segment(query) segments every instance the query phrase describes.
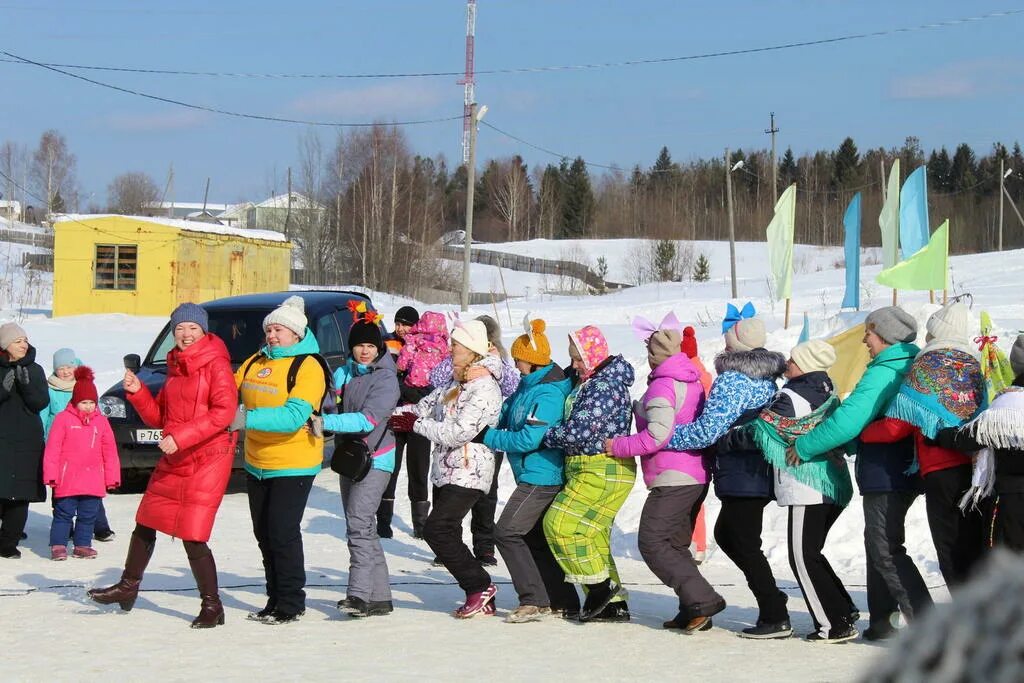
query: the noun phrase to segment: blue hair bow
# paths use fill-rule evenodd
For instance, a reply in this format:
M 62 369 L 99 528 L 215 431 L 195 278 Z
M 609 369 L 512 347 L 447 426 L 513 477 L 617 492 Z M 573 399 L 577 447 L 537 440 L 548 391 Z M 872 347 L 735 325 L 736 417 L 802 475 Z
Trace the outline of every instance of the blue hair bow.
M 740 311 L 732 304 L 727 304 L 727 309 L 725 317 L 722 323 L 722 333 L 723 335 L 730 329 L 743 319 L 749 319 L 756 316 L 756 310 L 751 302 L 747 302 Z

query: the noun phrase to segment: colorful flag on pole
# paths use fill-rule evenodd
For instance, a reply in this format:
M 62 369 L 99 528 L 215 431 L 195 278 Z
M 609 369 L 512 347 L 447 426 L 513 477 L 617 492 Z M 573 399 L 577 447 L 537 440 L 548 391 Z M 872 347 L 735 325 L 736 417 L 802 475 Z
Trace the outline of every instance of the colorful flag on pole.
M 791 298 L 793 267 L 792 269 L 796 199 L 796 183 L 792 183 L 782 194 L 776 203 L 774 217 L 766 229 L 770 268 L 775 287 L 775 300 L 781 300 Z
M 803 326 L 797 343 L 800 344 L 810 341 L 810 324 L 808 312 L 804 312 L 803 317 Z
M 893 163 L 888 179 L 886 199 L 879 217 L 879 223 L 883 256 L 883 268 L 890 268 L 899 262 L 899 238 L 900 202 L 899 197 L 900 163 L 898 157 Z
M 926 173 L 926 166 L 921 166 L 908 176 L 900 192 L 899 213 L 899 227 L 900 243 L 903 259 L 907 259 L 918 252 L 928 243 L 930 231 L 927 200 Z
M 845 212 L 843 221 L 845 233 L 845 254 L 846 288 L 841 308 L 854 308 L 859 310 L 860 288 L 859 284 L 860 270 L 861 210 L 861 193 L 857 192 L 850 202 Z
M 876 279 L 878 283 L 899 290 L 942 290 L 948 288 L 948 218 L 933 234 L 925 247 L 902 262 L 879 273 Z
M 1013 384 L 1015 377 L 1012 367 L 1006 355 L 996 344 L 998 337 L 992 334 L 993 328 L 990 315 L 983 310 L 980 315 L 980 336 L 975 338 L 975 342 L 979 344 L 982 371 L 986 386 L 989 401 L 993 400 L 997 394 Z

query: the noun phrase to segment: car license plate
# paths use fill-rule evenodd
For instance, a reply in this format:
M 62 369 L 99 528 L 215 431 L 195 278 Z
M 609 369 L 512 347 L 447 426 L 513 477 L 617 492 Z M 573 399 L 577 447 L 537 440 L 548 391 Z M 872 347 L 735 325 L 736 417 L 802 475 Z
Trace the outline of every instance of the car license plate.
M 136 431 L 136 443 L 154 444 L 159 443 L 163 437 L 162 430 L 156 429 L 140 429 Z

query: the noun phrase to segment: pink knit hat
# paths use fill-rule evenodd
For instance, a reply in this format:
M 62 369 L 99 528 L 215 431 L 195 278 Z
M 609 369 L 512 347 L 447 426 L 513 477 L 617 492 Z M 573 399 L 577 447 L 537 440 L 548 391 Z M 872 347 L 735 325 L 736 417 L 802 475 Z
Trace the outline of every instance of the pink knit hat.
M 608 343 L 598 327 L 590 325 L 569 334 L 570 341 L 579 353 L 584 364 L 585 370 L 580 379 L 586 379 L 610 354 Z

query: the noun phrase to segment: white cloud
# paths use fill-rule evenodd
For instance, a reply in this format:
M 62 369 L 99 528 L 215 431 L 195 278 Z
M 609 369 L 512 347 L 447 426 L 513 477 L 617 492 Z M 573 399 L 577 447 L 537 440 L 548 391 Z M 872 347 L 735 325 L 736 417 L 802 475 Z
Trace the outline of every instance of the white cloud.
M 1024 91 L 1024 77 L 1022 73 L 1022 62 L 1011 60 L 975 60 L 949 64 L 925 73 L 895 78 L 889 83 L 889 94 L 892 99 L 968 99 L 994 94 Z
M 210 114 L 200 111 L 184 109 L 176 109 L 152 114 L 128 113 L 120 113 L 111 115 L 106 118 L 107 124 L 118 130 L 136 132 L 161 131 L 195 128 L 204 124 L 209 120 Z
M 378 117 L 387 120 L 396 116 L 423 115 L 430 113 L 440 104 L 447 101 L 452 115 L 461 113 L 461 101 L 459 89 L 453 85 L 440 85 L 404 80 L 360 88 L 320 90 L 302 96 L 292 101 L 287 107 L 292 111 L 306 115 L 312 115 L 370 119 Z

